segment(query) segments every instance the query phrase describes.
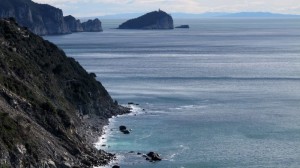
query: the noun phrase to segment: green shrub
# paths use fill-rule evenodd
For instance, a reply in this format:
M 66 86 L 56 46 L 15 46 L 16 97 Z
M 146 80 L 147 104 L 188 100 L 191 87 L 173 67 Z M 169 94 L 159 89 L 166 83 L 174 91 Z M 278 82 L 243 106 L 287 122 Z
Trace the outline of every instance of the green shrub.
M 8 113 L 6 113 L 0 112 L 0 138 L 9 149 L 12 149 L 15 143 L 15 142 L 20 140 L 20 130 L 18 129 L 18 125 L 14 120 L 10 118 Z
M 55 113 L 56 111 L 55 107 L 49 102 L 47 101 L 48 102 L 41 103 L 40 106 L 42 109 L 43 110 L 47 112 Z

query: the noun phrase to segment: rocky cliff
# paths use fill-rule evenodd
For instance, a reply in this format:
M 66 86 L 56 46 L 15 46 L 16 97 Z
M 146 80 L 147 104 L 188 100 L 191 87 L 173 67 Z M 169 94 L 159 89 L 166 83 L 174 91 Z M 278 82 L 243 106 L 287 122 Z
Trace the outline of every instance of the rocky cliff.
M 133 19 L 127 21 L 119 26 L 119 29 L 174 29 L 173 19 L 170 15 L 163 11 L 159 10 L 160 11 L 154 11 L 146 14 L 140 17 Z
M 0 167 L 29 167 L 33 168 L 48 167 L 92 167 L 92 165 L 102 165 L 107 163 L 114 156 L 103 151 L 96 150 L 91 144 L 101 133 L 102 126 L 106 123 L 108 118 L 114 115 L 127 113 L 128 109 L 120 106 L 115 102 L 112 99 L 101 83 L 95 80 L 95 74 L 89 74 L 72 58 L 68 58 L 65 53 L 53 44 L 32 33 L 25 28 L 20 28 L 12 18 L 11 20 L 0 20 Z
M 65 16 L 64 18 L 64 22 L 66 23 L 69 28 L 71 32 L 80 32 L 84 31 L 81 23 L 80 20 L 79 20 L 74 17 L 70 15 L 69 16 Z
M 12 17 L 16 19 L 19 24 L 26 27 L 34 33 L 40 35 L 66 34 L 74 32 L 78 32 L 83 31 L 80 21 L 71 16 L 64 17 L 62 10 L 49 5 L 44 4 L 40 4 L 33 2 L 30 0 L 0 0 L 0 18 L 7 18 Z M 101 24 L 99 25 L 98 29 L 102 29 Z M 95 25 L 90 25 L 93 26 Z
M 51 34 L 61 34 L 70 33 L 69 29 L 66 25 L 63 19 L 63 13 L 60 9 L 53 7 L 49 5 L 35 3 L 30 0 L 0 0 L 0 18 L 14 17 L 18 23 L 29 28 L 33 32 L 40 35 Z
M 83 23 L 82 24 L 83 30 L 87 32 L 99 32 L 103 31 L 102 26 L 102 24 L 100 20 L 99 19 L 95 19 L 93 20 L 89 20 Z

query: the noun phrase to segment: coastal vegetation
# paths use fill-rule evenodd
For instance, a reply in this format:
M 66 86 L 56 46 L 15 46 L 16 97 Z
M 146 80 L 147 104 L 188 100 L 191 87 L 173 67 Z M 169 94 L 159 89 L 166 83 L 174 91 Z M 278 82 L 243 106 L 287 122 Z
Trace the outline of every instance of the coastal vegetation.
M 113 157 L 113 155 L 95 149 L 92 144 L 101 134 L 102 126 L 106 124 L 109 117 L 119 114 L 127 113 L 128 109 L 117 105 L 100 82 L 95 79 L 96 74 L 89 74 L 72 58 L 68 58 L 63 51 L 53 44 L 32 33 L 28 29 L 19 26 L 13 18 L 0 21 L 0 152 L 0 163 L 1 167 L 40 167 L 45 165 L 59 167 L 77 166 L 82 167 L 90 167 L 93 165 L 102 165 L 108 163 Z

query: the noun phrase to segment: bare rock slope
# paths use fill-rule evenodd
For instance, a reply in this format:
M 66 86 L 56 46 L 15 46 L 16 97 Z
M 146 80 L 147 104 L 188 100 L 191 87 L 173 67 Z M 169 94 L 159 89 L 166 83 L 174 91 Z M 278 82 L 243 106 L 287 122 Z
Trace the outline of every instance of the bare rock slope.
M 101 83 L 95 80 L 95 75 L 87 73 L 73 58 L 68 58 L 65 53 L 53 44 L 32 33 L 26 29 L 19 27 L 12 18 L 11 20 L 0 20 L 0 167 L 30 167 L 34 168 L 43 167 L 92 167 L 92 165 L 103 165 L 110 161 L 114 156 L 105 152 L 96 150 L 91 144 L 101 133 L 102 126 L 106 123 L 108 118 L 114 115 L 127 113 L 128 109 L 120 106 L 116 103 L 112 99 Z

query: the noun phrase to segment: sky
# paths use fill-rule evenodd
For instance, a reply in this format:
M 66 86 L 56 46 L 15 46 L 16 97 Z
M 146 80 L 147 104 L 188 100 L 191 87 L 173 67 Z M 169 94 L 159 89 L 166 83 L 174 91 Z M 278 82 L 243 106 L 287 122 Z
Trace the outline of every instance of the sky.
M 33 0 L 34 2 L 50 4 L 63 10 L 64 15 L 72 15 L 78 17 L 102 16 L 107 15 L 127 13 L 143 13 L 155 10 L 161 9 L 169 13 L 181 12 L 184 13 L 194 13 L 217 12 L 270 12 L 275 13 L 296 14 L 300 14 L 300 5 L 299 0 Z

